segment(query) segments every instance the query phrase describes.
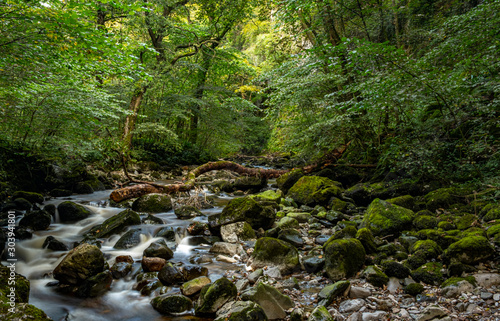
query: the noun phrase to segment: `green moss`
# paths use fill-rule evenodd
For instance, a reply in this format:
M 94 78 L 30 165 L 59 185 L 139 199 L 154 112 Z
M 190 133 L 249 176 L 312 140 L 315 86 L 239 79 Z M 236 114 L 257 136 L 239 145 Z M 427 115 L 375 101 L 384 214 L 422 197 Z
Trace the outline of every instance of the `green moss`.
M 331 210 L 340 212 L 344 213 L 349 209 L 354 207 L 355 206 L 351 203 L 349 203 L 340 199 L 336 197 L 335 197 L 331 199 L 329 206 Z
M 389 279 L 389 278 L 381 269 L 376 266 L 372 265 L 371 265 L 367 267 L 366 267 L 362 274 L 370 284 L 371 284 L 378 287 L 382 287 L 388 283 Z
M 253 265 L 257 267 L 262 267 L 266 265 L 273 264 L 277 265 L 283 273 L 288 273 L 299 267 L 299 255 L 297 249 L 289 243 L 275 238 L 268 237 L 264 237 L 257 240 L 255 244 L 254 251 L 252 255 L 254 259 Z
M 235 298 L 237 294 L 237 290 L 235 285 L 225 277 L 222 277 L 211 284 L 207 285 L 202 288 L 198 302 L 195 308 L 196 314 L 207 315 L 213 314 L 219 310 L 226 302 Z
M 355 227 L 351 226 L 348 226 L 334 233 L 334 235 L 330 237 L 330 238 L 327 242 L 331 240 L 349 238 L 353 238 L 355 237 L 357 233 L 357 229 Z
M 483 218 L 484 221 L 486 222 L 500 219 L 500 205 L 489 210 L 485 216 Z
M 397 235 L 402 231 L 410 228 L 415 216 L 414 212 L 410 210 L 387 202 L 379 199 L 375 199 L 368 208 L 364 217 L 361 227 L 365 227 L 370 229 L 376 237 L 379 235 L 384 236 L 392 234 Z
M 447 231 L 456 229 L 456 225 L 451 222 L 447 221 L 442 221 L 438 223 L 437 227 L 442 230 Z
M 442 250 L 436 242 L 428 239 L 429 240 L 421 240 L 416 242 L 410 249 L 410 253 L 414 254 L 415 253 L 419 251 L 423 252 L 423 253 L 427 259 L 437 258 L 442 252 Z
M 434 216 L 424 215 L 419 215 L 421 216 L 417 216 L 413 222 L 413 224 L 417 230 L 428 229 L 432 229 L 436 227 L 437 225 L 437 220 Z
M 410 269 L 403 265 L 403 264 L 396 262 L 392 260 L 389 260 L 382 263 L 383 269 L 387 276 L 392 277 L 396 277 L 400 279 L 404 279 L 410 275 Z
M 366 252 L 363 246 L 359 240 L 351 238 L 352 239 L 346 239 L 330 240 L 324 245 L 325 261 L 325 268 L 327 273 L 331 280 L 337 281 L 343 278 L 353 276 L 364 264 Z
M 338 187 L 336 182 L 324 177 L 314 176 L 302 176 L 289 190 L 287 194 L 290 197 L 299 204 L 309 205 L 309 206 L 318 204 L 321 205 L 327 205 L 329 201 L 332 197 L 341 197 L 342 188 Z
M 15 272 L 14 285 L 9 284 L 9 280 L 11 271 L 8 266 L 0 265 L 0 300 L 7 300 L 6 296 L 11 294 L 10 288 L 13 287 L 15 288 L 14 295 L 15 293 L 15 303 L 28 303 L 30 291 L 30 281 L 25 277 Z
M 376 252 L 376 248 L 375 239 L 373 235 L 369 229 L 367 228 L 363 228 L 359 230 L 358 230 L 355 236 L 362 244 L 365 249 L 366 254 L 374 253 Z
M 47 316 L 44 311 L 30 304 L 24 303 L 20 303 L 16 304 L 14 309 L 14 313 L 8 312 L 11 307 L 10 305 L 4 302 L 0 302 L 0 315 L 4 316 L 4 320 L 14 320 L 37 321 L 49 321 L 53 320 Z
M 491 226 L 486 232 L 488 237 L 494 237 L 496 235 L 500 234 L 500 224 L 496 224 L 498 225 Z
M 89 233 L 90 234 L 98 238 L 103 238 L 111 236 L 111 235 L 121 233 L 127 226 L 137 225 L 141 224 L 141 220 L 139 215 L 135 212 L 129 209 L 127 209 L 107 219 L 101 224 L 93 228 Z
M 310 221 L 313 217 L 311 214 L 307 213 L 301 213 L 291 212 L 293 213 L 288 213 L 286 217 L 292 218 L 296 220 L 300 223 L 306 223 Z
M 466 230 L 459 233 L 458 237 L 460 238 L 464 238 L 470 236 L 481 236 L 486 237 L 487 235 L 485 231 L 482 228 L 478 227 L 471 227 Z
M 132 208 L 134 211 L 152 213 L 156 213 L 167 212 L 173 209 L 171 196 L 164 194 L 159 194 L 153 193 L 151 194 L 144 195 L 139 198 L 133 203 Z
M 347 289 L 350 285 L 350 282 L 346 280 L 347 281 L 339 281 L 332 284 L 326 286 L 320 291 L 318 295 L 319 301 L 319 305 L 328 306 L 331 304 L 336 297 L 342 296 Z
M 14 199 L 22 198 L 27 200 L 32 203 L 37 203 L 41 204 L 44 202 L 44 198 L 42 194 L 31 192 L 21 191 L 17 191 L 13 193 L 12 198 L 12 199 L 16 200 Z
M 444 252 L 443 257 L 446 261 L 459 262 L 467 264 L 474 264 L 489 258 L 495 253 L 494 247 L 488 242 L 488 239 L 482 236 L 468 236 L 450 245 L 448 249 Z
M 282 192 L 279 190 L 276 191 L 272 190 L 268 190 L 258 194 L 252 195 L 250 197 L 258 201 L 271 201 L 279 203 L 279 202 L 283 196 Z
M 173 315 L 187 311 L 192 309 L 193 305 L 192 301 L 188 298 L 182 295 L 174 294 L 167 294 L 169 295 L 158 296 L 151 300 L 151 304 L 155 310 L 163 314 L 169 315 Z
M 441 271 L 443 267 L 443 264 L 435 262 L 430 262 L 423 265 L 417 269 L 411 272 L 411 275 L 414 280 L 418 282 L 423 282 L 427 284 L 434 285 L 440 285 L 443 281 L 443 275 Z
M 405 196 L 401 196 L 393 198 L 386 200 L 388 202 L 392 204 L 400 206 L 411 210 L 414 208 L 415 204 L 415 200 L 413 196 L 409 195 L 403 195 Z
M 467 281 L 473 285 L 476 286 L 476 279 L 472 276 L 469 276 L 465 277 L 452 277 L 448 279 L 441 284 L 441 288 L 443 288 L 451 285 L 455 285 L 460 282 L 465 280 L 466 281 Z
M 456 194 L 456 190 L 453 188 L 442 188 L 431 192 L 424 196 L 424 201 L 425 199 L 427 209 L 434 211 L 440 208 L 444 208 L 445 209 L 449 207 L 453 204 L 458 203 L 460 199 Z
M 457 229 L 462 230 L 469 229 L 467 228 L 471 227 L 474 222 L 478 220 L 478 218 L 476 215 L 472 214 L 464 214 L 463 216 L 457 217 L 456 218 L 454 222 L 457 227 Z
M 404 287 L 404 291 L 405 293 L 410 295 L 415 296 L 422 293 L 424 291 L 424 287 L 422 284 L 418 283 L 411 283 Z

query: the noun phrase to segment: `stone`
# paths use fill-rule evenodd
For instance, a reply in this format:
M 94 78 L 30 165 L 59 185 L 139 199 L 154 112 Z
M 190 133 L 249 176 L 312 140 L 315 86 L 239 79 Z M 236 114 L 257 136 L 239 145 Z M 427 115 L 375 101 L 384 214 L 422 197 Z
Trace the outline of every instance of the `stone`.
M 278 187 L 285 194 L 287 194 L 289 189 L 303 176 L 305 175 L 304 171 L 301 169 L 295 169 L 291 171 L 284 174 L 280 176 L 276 179 Z
M 311 313 L 307 321 L 334 321 L 333 317 L 331 315 L 326 308 L 327 307 L 321 306 L 317 306 Z
M 47 212 L 43 210 L 37 210 L 25 214 L 23 218 L 19 222 L 19 227 L 26 227 L 30 228 L 35 231 L 43 230 L 47 230 L 51 223 L 52 219 L 51 215 Z
M 15 200 L 21 198 L 25 199 L 32 203 L 37 203 L 41 204 L 44 202 L 44 198 L 43 195 L 39 194 L 40 193 L 21 191 L 17 191 L 12 194 L 12 199 Z
M 249 240 L 256 238 L 255 232 L 252 228 L 250 224 L 246 222 L 238 222 L 236 223 L 228 224 L 221 227 L 221 236 L 224 242 L 232 243 L 236 243 Z
M 155 233 L 155 237 L 161 237 L 168 241 L 172 242 L 176 242 L 176 233 L 175 229 L 171 226 L 167 226 L 162 228 Z M 202 224 L 204 223 L 198 222 L 193 222 L 193 224 L 198 223 Z M 208 225 L 206 225 L 206 229 L 202 229 L 204 230 L 208 230 Z M 202 234 L 203 234 L 203 232 L 199 233 Z M 189 227 L 188 230 L 189 232 Z
M 325 177 L 313 176 L 303 176 L 291 187 L 287 194 L 287 196 L 293 199 L 299 205 L 304 205 L 313 206 L 317 204 L 326 206 L 332 197 L 341 197 L 342 189 L 337 185 L 342 185 L 339 183 L 331 180 Z
M 417 321 L 426 321 L 431 320 L 435 318 L 441 318 L 447 316 L 448 312 L 442 308 L 440 307 L 434 306 L 430 306 L 426 308 L 425 308 L 423 312 L 418 316 Z
M 263 188 L 267 186 L 267 180 L 265 177 L 247 176 L 243 176 L 236 178 L 236 179 L 231 185 L 232 190 L 237 190 L 246 191 L 248 190 L 252 192 L 257 192 Z
M 298 248 L 304 246 L 304 241 L 302 237 L 300 232 L 294 229 L 285 229 L 281 230 L 278 236 L 278 239 L 285 241 L 289 243 Z
M 30 294 L 30 282 L 27 278 L 22 275 L 15 272 L 15 264 L 13 268 L 12 265 L 6 266 L 0 263 L 0 302 L 6 302 L 3 300 L 7 300 L 7 295 L 10 295 L 11 291 L 11 287 L 14 287 L 15 289 L 13 298 L 17 305 L 21 303 L 28 303 Z M 12 276 L 15 276 L 10 280 L 8 279 Z M 11 283 L 13 280 L 14 284 Z
M 150 302 L 154 309 L 162 314 L 169 315 L 176 315 L 191 310 L 193 306 L 192 300 L 185 296 L 177 294 L 168 294 L 166 295 L 162 295 L 154 298 Z
M 288 274 L 300 268 L 299 257 L 297 249 L 289 243 L 278 239 L 267 237 L 257 239 L 252 255 L 253 259 L 251 266 L 254 268 L 259 268 L 270 265 L 278 266 L 282 274 Z
M 87 279 L 100 273 L 103 272 L 105 261 L 103 253 L 96 246 L 85 243 L 73 249 L 67 254 L 54 270 L 53 273 L 54 278 L 63 284 L 74 285 L 80 285 Z
M 389 278 L 381 269 L 376 266 L 372 265 L 370 265 L 363 270 L 362 276 L 364 276 L 369 283 L 377 287 L 382 287 L 388 283 L 389 279 Z
M 165 223 L 162 219 L 152 214 L 147 214 L 147 216 L 142 219 L 141 218 L 141 223 L 147 225 L 160 225 Z
M 238 255 L 242 253 L 243 249 L 241 245 L 239 244 L 230 243 L 224 242 L 216 242 L 210 249 L 211 254 L 212 253 L 218 253 L 230 256 Z
M 422 282 L 431 285 L 440 285 L 444 280 L 442 273 L 443 265 L 442 263 L 434 262 L 428 262 L 417 269 L 411 272 L 411 275 L 414 280 L 418 282 Z
M 319 301 L 318 305 L 320 305 L 328 307 L 333 301 L 336 297 L 343 296 L 345 292 L 349 290 L 350 285 L 350 281 L 339 281 L 335 283 L 328 285 L 321 290 L 318 295 L 318 301 Z
M 92 214 L 90 210 L 83 206 L 70 201 L 66 201 L 59 204 L 57 208 L 59 214 L 59 218 L 62 223 L 69 223 L 79 221 L 87 218 Z
M 201 211 L 195 207 L 193 206 L 188 205 L 184 205 L 174 210 L 174 214 L 180 219 L 189 219 L 198 216 L 202 215 Z
M 292 213 L 288 213 L 286 217 L 292 218 L 299 222 L 300 223 L 306 223 L 310 221 L 313 217 L 310 213 L 296 212 L 290 212 Z
M 444 287 L 441 289 L 441 293 L 444 297 L 451 298 L 455 298 L 462 294 L 468 292 L 472 292 L 475 288 L 471 283 L 466 280 L 462 280 Z
M 443 260 L 447 262 L 451 261 L 454 262 L 460 262 L 466 264 L 475 264 L 485 260 L 491 257 L 495 252 L 494 247 L 489 243 L 488 239 L 482 236 L 467 236 L 452 244 L 447 248 L 443 254 Z
M 361 228 L 369 228 L 375 236 L 398 235 L 401 231 L 408 230 L 411 228 L 415 213 L 410 210 L 387 202 L 376 198 L 370 205 L 367 210 L 362 221 Z
M 282 218 L 276 223 L 276 227 L 280 229 L 293 228 L 298 228 L 300 227 L 299 223 L 295 218 L 287 216 L 286 216 Z
M 215 321 L 264 321 L 268 320 L 263 309 L 257 304 L 251 301 L 234 301 L 226 303 L 217 313 Z
M 156 193 L 151 193 L 142 196 L 133 202 L 132 207 L 133 210 L 139 212 L 156 213 L 160 213 L 167 212 L 173 209 L 172 200 L 170 196 L 166 194 Z
M 348 317 L 346 321 L 362 321 L 362 313 L 360 312 L 355 312 L 353 313 Z
M 349 292 L 349 297 L 352 298 L 359 298 L 364 299 L 370 296 L 371 294 L 371 290 L 367 288 L 351 286 Z
M 242 293 L 241 296 L 242 300 L 247 300 L 252 301 L 260 305 L 264 311 L 266 315 L 269 320 L 282 319 L 286 317 L 286 310 L 294 307 L 292 300 L 287 296 L 283 294 L 275 288 L 269 285 L 262 283 L 257 283 L 254 287 Z
M 164 267 L 167 262 L 165 259 L 157 257 L 143 257 L 141 262 L 142 268 L 145 272 L 159 272 Z
M 113 280 L 112 273 L 109 271 L 104 271 L 88 278 L 80 285 L 77 291 L 77 296 L 85 298 L 93 297 L 97 297 L 102 295 L 107 292 L 110 288 Z
M 279 202 L 283 196 L 282 192 L 279 190 L 267 190 L 258 194 L 252 195 L 250 197 L 258 201 L 269 201 L 279 203 Z
M 180 268 L 180 272 L 182 273 L 183 279 L 187 281 L 204 276 L 208 276 L 208 268 L 204 266 L 194 265 L 185 265 Z
M 294 309 L 293 309 L 290 315 L 290 321 L 303 321 L 305 316 L 305 313 L 303 309 L 301 308 L 296 308 Z
M 240 293 L 246 289 L 249 286 L 250 282 L 246 279 L 240 279 L 235 283 L 238 293 Z
M 54 251 L 67 251 L 68 249 L 68 247 L 63 243 L 52 236 L 48 236 L 44 241 L 42 248 L 46 248 L 51 250 Z
M 410 269 L 402 264 L 398 262 L 394 261 L 387 261 L 382 264 L 384 272 L 387 276 L 391 277 L 395 277 L 399 279 L 403 279 L 409 276 L 410 274 Z
M 394 198 L 388 199 L 386 201 L 392 204 L 400 206 L 408 209 L 413 210 L 415 205 L 415 200 L 413 196 L 409 195 L 402 195 L 404 196 L 399 196 Z
M 332 281 L 337 281 L 344 278 L 348 278 L 355 275 L 363 265 L 365 260 L 365 251 L 363 246 L 359 240 L 350 238 L 352 239 L 340 239 L 328 241 L 324 246 L 325 264 L 325 269 L 328 276 Z
M 168 260 L 172 258 L 174 254 L 172 250 L 168 247 L 165 241 L 166 240 L 160 240 L 158 241 L 152 242 L 143 252 L 143 256 L 148 257 L 157 257 L 162 258 L 166 260 Z
M 404 290 L 405 293 L 413 296 L 417 296 L 418 295 L 424 291 L 424 287 L 422 284 L 418 283 L 410 283 L 405 286 L 403 290 Z
M 111 274 L 114 279 L 118 279 L 122 278 L 126 276 L 131 272 L 132 268 L 132 264 L 127 262 L 115 262 L 111 268 L 110 269 Z
M 480 298 L 484 300 L 488 300 L 492 298 L 493 298 L 493 293 L 488 292 L 484 292 L 484 291 L 480 293 Z
M 384 320 L 387 315 L 387 312 L 383 311 L 376 311 L 374 312 L 364 312 L 362 315 L 362 321 L 375 321 Z
M 303 262 L 302 262 L 305 269 L 308 273 L 315 273 L 323 269 L 324 265 L 325 265 L 325 261 L 324 257 L 316 255 L 310 255 L 303 258 Z
M 447 208 L 452 205 L 460 202 L 459 198 L 456 195 L 456 191 L 452 188 L 441 188 L 431 192 L 424 196 L 424 201 L 428 210 L 433 211 L 440 208 Z
M 27 200 L 23 198 L 18 198 L 14 200 L 14 204 L 15 204 L 17 210 L 24 211 L 28 211 L 32 208 L 32 204 Z
M 370 229 L 366 228 L 362 228 L 357 231 L 355 236 L 362 244 L 365 249 L 366 254 L 374 253 L 377 251 L 377 247 L 375 243 L 375 239 Z
M 195 313 L 198 315 L 212 315 L 216 313 L 225 303 L 235 298 L 237 294 L 237 290 L 235 285 L 225 277 L 223 277 L 210 284 L 203 287 L 200 294 L 197 304 L 195 308 Z
M 141 220 L 139 215 L 135 212 L 129 209 L 127 209 L 107 219 L 102 223 L 95 227 L 90 230 L 89 234 L 90 234 L 98 238 L 104 238 L 116 234 L 123 232 L 127 227 L 141 224 Z
M 204 276 L 200 276 L 200 277 L 193 279 L 182 284 L 181 288 L 180 286 L 181 293 L 187 296 L 190 296 L 198 292 L 206 285 L 210 284 L 212 282 L 211 281 L 208 277 Z
M 271 267 L 264 271 L 264 275 L 269 277 L 272 278 L 277 279 L 281 279 L 282 277 L 282 275 L 278 267 Z
M 269 229 L 274 222 L 276 215 L 273 209 L 264 206 L 249 197 L 245 197 L 241 198 L 236 198 L 230 201 L 220 214 L 211 215 L 207 218 L 211 229 L 219 230 L 221 226 L 233 223 L 242 222 L 246 222 L 250 224 L 252 228 L 256 230 L 260 228 Z
M 393 294 L 398 292 L 398 291 L 403 289 L 403 287 L 401 284 L 399 279 L 395 277 L 390 277 L 387 286 L 387 290 L 391 293 Z
M 473 276 L 476 281 L 478 285 L 484 288 L 490 288 L 494 286 L 500 286 L 500 274 L 498 273 L 478 273 L 473 275 Z
M 262 269 L 256 269 L 256 270 L 249 274 L 248 277 L 249 282 L 253 284 L 261 277 L 264 275 L 264 270 Z
M 365 307 L 366 301 L 363 299 L 348 299 L 350 300 L 345 300 L 340 303 L 339 310 L 342 313 L 350 313 L 359 311 L 364 305 Z
M 183 282 L 184 280 L 182 273 L 178 270 L 179 269 L 170 263 L 166 263 L 160 271 L 158 275 L 158 279 L 165 285 L 174 285 Z
M 142 233 L 140 229 L 132 229 L 128 231 L 122 236 L 119 239 L 115 244 L 114 247 L 116 249 L 128 249 L 138 245 L 141 243 L 141 235 Z
M 239 261 L 233 258 L 228 256 L 222 255 L 218 254 L 215 259 L 220 262 L 230 263 L 234 264 L 238 262 Z

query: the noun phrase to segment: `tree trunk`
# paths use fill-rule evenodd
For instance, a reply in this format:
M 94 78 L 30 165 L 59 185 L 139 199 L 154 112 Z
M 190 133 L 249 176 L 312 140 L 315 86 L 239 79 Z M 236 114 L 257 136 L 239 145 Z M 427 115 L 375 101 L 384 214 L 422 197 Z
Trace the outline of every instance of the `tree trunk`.
M 139 109 L 144 95 L 148 87 L 144 86 L 134 93 L 129 106 L 129 110 L 130 114 L 126 117 L 123 129 L 123 136 L 122 136 L 125 147 L 130 149 L 131 145 L 133 132 L 137 118 Z

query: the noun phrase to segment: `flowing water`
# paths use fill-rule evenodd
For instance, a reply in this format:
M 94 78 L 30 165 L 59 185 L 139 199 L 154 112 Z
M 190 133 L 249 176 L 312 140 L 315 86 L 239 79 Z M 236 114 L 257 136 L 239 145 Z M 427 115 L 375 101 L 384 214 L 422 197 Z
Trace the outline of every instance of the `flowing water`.
M 108 206 L 107 201 L 111 191 L 102 191 L 87 195 L 74 195 L 70 197 L 56 198 L 44 203 L 57 205 L 63 201 L 70 200 L 88 207 L 95 214 L 84 220 L 70 224 L 63 224 L 59 222 L 57 215 L 49 230 L 35 232 L 32 239 L 19 241 L 16 245 L 17 263 L 17 272 L 27 277 L 31 283 L 30 303 L 40 308 L 56 321 L 61 320 L 90 320 L 94 321 L 105 320 L 120 320 L 124 321 L 194 319 L 194 315 L 175 318 L 162 316 L 153 309 L 149 302 L 152 297 L 142 296 L 139 292 L 132 289 L 135 281 L 132 276 L 141 270 L 140 261 L 144 250 L 153 242 L 160 239 L 154 237 L 156 231 L 165 226 L 181 227 L 181 231 L 194 220 L 207 222 L 207 215 L 218 213 L 222 211 L 222 206 L 232 198 L 224 195 L 216 198 L 216 207 L 201 211 L 205 215 L 188 220 L 179 220 L 172 211 L 154 215 L 164 220 L 164 224 L 151 225 L 143 224 L 139 226 L 143 233 L 141 243 L 136 246 L 126 250 L 117 250 L 112 247 L 122 234 L 112 236 L 103 243 L 101 250 L 104 254 L 111 267 L 117 255 L 131 255 L 134 259 L 133 270 L 129 277 L 118 280 L 114 280 L 110 291 L 102 297 L 83 299 L 57 292 L 51 273 L 63 258 L 67 252 L 55 252 L 41 247 L 47 236 L 51 235 L 72 248 L 73 243 L 81 241 L 84 233 L 94 226 L 101 223 L 106 219 L 124 210 Z M 174 263 L 182 262 L 188 264 L 193 263 L 196 258 L 202 256 L 211 258 L 210 262 L 202 264 L 209 269 L 209 277 L 213 281 L 223 276 L 227 270 L 239 270 L 245 268 L 240 264 L 232 264 L 216 261 L 209 252 L 210 246 L 205 244 L 191 245 L 189 236 L 183 237 L 184 233 L 179 233 L 174 256 L 170 261 Z M 171 288 L 169 292 L 179 292 L 179 288 Z

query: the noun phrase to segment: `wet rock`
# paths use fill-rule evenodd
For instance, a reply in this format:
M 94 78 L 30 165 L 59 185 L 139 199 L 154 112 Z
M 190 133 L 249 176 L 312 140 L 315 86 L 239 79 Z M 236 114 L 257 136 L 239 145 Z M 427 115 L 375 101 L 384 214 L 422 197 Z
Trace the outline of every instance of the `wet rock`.
M 170 263 L 166 263 L 160 271 L 158 275 L 158 279 L 165 285 L 172 285 L 180 283 L 184 281 L 184 279 L 182 273 L 178 270 L 179 269 Z
M 202 213 L 196 207 L 187 205 L 184 205 L 174 210 L 174 214 L 180 219 L 187 219 L 202 215 Z
M 367 210 L 360 228 L 366 227 L 371 230 L 375 236 L 398 235 L 401 231 L 406 230 L 411 228 L 413 220 L 415 216 L 414 212 L 410 210 L 387 202 L 376 198 L 370 205 Z
M 350 287 L 349 296 L 351 298 L 361 298 L 363 299 L 369 297 L 371 294 L 371 290 L 366 288 L 360 287 L 352 286 Z
M 164 194 L 152 193 L 150 194 L 144 195 L 135 200 L 132 205 L 132 209 L 137 212 L 158 213 L 167 212 L 173 209 L 171 196 Z
M 359 240 L 355 239 L 338 239 L 329 241 L 324 245 L 325 259 L 325 269 L 327 274 L 332 281 L 337 281 L 343 278 L 347 278 L 353 276 L 363 266 L 365 259 L 365 251 L 363 246 Z
M 142 283 L 146 283 L 141 287 L 140 291 L 141 295 L 145 296 L 149 296 L 156 290 L 162 287 L 164 285 L 158 280 L 153 280 L 149 281 L 145 281 Z
M 375 321 L 382 320 L 387 316 L 387 312 L 381 311 L 376 311 L 374 312 L 364 312 L 362 315 L 362 321 Z
M 188 226 L 187 231 L 190 235 L 207 235 L 207 233 L 211 233 L 209 231 L 209 224 L 197 221 L 196 221 L 194 222 L 193 222 Z M 228 242 L 230 241 L 225 241 Z
M 246 241 L 251 239 L 255 239 L 256 237 L 255 233 L 250 224 L 246 222 L 238 222 L 236 223 L 228 224 L 221 227 L 221 236 L 224 242 L 233 243 L 237 243 L 242 241 Z
M 20 227 L 26 227 L 30 228 L 35 231 L 44 230 L 48 229 L 51 223 L 52 219 L 51 215 L 47 212 L 42 210 L 38 210 L 27 213 L 24 216 L 20 221 L 19 224 Z
M 80 285 L 77 291 L 77 295 L 84 298 L 101 296 L 109 290 L 113 279 L 111 271 L 104 271 L 88 278 Z
M 268 320 L 265 314 L 263 309 L 257 304 L 253 302 L 249 301 L 234 301 L 226 303 L 217 313 L 215 321 L 264 321 Z
M 274 222 L 276 215 L 272 209 L 263 206 L 254 200 L 248 197 L 244 197 L 242 198 L 238 198 L 231 200 L 223 210 L 221 214 L 210 215 L 208 218 L 209 224 L 211 228 L 217 230 L 223 225 L 240 222 L 248 222 L 254 230 L 261 228 L 267 229 L 271 227 Z
M 303 176 L 305 175 L 305 174 L 302 169 L 295 169 L 278 177 L 276 181 L 277 181 L 278 188 L 285 194 L 287 194 L 289 189 Z
M 43 207 L 43 210 L 47 212 L 52 216 L 54 217 L 56 213 L 56 206 L 53 204 L 48 204 Z
M 241 279 L 237 281 L 236 284 L 235 283 L 238 293 L 240 293 L 246 289 L 249 286 L 250 282 L 246 279 Z
M 447 250 L 443 254 L 443 260 L 448 261 L 459 262 L 467 264 L 474 264 L 485 260 L 491 257 L 495 252 L 494 247 L 489 243 L 488 239 L 482 236 L 468 236 L 450 245 Z
M 333 317 L 331 315 L 326 308 L 327 307 L 321 306 L 317 306 L 311 313 L 307 321 L 334 321 Z
M 243 252 L 243 247 L 239 244 L 223 242 L 217 242 L 211 247 L 210 252 L 214 253 L 218 253 L 226 255 L 233 256 L 239 254 Z
M 15 287 L 14 296 L 14 300 L 16 303 L 16 305 L 20 303 L 28 303 L 29 299 L 30 291 L 30 282 L 27 278 L 22 275 L 15 272 L 15 264 L 13 268 L 11 263 L 9 266 L 5 266 L 2 264 L 0 264 L 0 293 L 2 294 L 0 297 L 0 302 L 7 300 L 7 295 L 10 295 L 11 291 L 11 287 Z M 14 274 L 14 278 L 10 279 L 12 273 Z M 15 284 L 11 284 L 12 280 Z
M 79 204 L 70 201 L 66 201 L 59 204 L 57 208 L 59 214 L 59 218 L 62 223 L 67 223 L 79 221 L 88 218 L 92 213 L 87 208 Z
M 342 313 L 350 313 L 359 311 L 364 305 L 365 307 L 366 301 L 363 299 L 352 299 L 348 300 L 343 300 L 339 307 L 339 311 Z
M 366 278 L 367 282 L 377 287 L 382 287 L 388 283 L 389 279 L 387 275 L 379 268 L 377 266 L 371 265 L 367 267 L 363 271 L 362 275 Z
M 425 308 L 423 312 L 418 316 L 417 321 L 426 321 L 431 320 L 437 318 L 441 318 L 447 316 L 448 312 L 442 308 L 440 307 L 435 306 L 432 306 Z
M 164 295 L 156 297 L 151 300 L 151 304 L 155 310 L 163 314 L 170 315 L 174 315 L 186 312 L 192 309 L 193 305 L 192 301 L 187 297 L 182 295 L 176 294 L 167 294 L 169 295 Z
M 210 284 L 211 280 L 207 277 L 206 276 L 203 276 L 196 278 L 182 284 L 183 285 L 180 287 L 181 293 L 187 296 L 190 296 L 198 292 L 206 285 Z
M 136 246 L 141 243 L 141 235 L 142 233 L 140 229 L 133 229 L 128 231 L 115 243 L 114 248 L 117 249 L 128 249 L 133 247 Z
M 340 197 L 342 190 L 338 185 L 341 184 L 324 177 L 314 176 L 303 176 L 291 187 L 287 194 L 287 196 L 292 198 L 297 204 L 312 205 L 327 205 L 329 201 L 332 197 Z
M 53 275 L 55 279 L 60 281 L 62 284 L 75 285 L 80 285 L 87 279 L 100 273 L 104 270 L 105 259 L 103 253 L 95 246 L 84 243 L 70 251 L 53 271 Z
M 350 281 L 339 281 L 333 284 L 332 284 L 325 287 L 319 292 L 318 297 L 319 302 L 318 305 L 326 306 L 326 307 L 330 305 L 336 297 L 343 296 L 345 292 L 349 290 L 350 285 Z
M 164 267 L 167 262 L 165 259 L 157 257 L 143 257 L 141 262 L 143 271 L 146 272 L 156 272 L 160 271 Z
M 267 186 L 267 180 L 265 177 L 247 176 L 243 176 L 236 178 L 234 182 L 231 185 L 231 189 L 234 190 L 257 192 L 263 188 Z
M 197 304 L 195 308 L 195 313 L 198 315 L 212 315 L 216 313 L 225 303 L 235 298 L 237 294 L 237 290 L 235 285 L 226 278 L 222 277 L 213 283 L 206 286 L 202 288 Z
M 260 305 L 264 311 L 266 315 L 269 320 L 279 319 L 283 319 L 286 315 L 285 311 L 295 306 L 294 305 L 291 299 L 287 296 L 283 294 L 275 288 L 269 285 L 262 283 L 258 283 L 257 285 L 241 294 L 241 299 L 252 301 Z
M 219 237 L 215 236 L 204 236 L 198 235 L 200 236 L 193 236 L 186 239 L 188 240 L 186 240 L 189 245 L 195 245 L 193 246 L 199 245 L 203 245 L 201 244 L 208 245 L 213 245 L 216 243 L 220 242 L 221 240 Z
M 162 237 L 168 241 L 175 242 L 176 240 L 176 234 L 175 229 L 171 226 L 167 226 L 162 228 L 156 232 L 155 237 Z
M 68 247 L 63 243 L 52 236 L 48 236 L 45 240 L 42 246 L 42 248 L 47 248 L 53 251 L 67 251 L 68 249 Z
M 111 274 L 114 279 L 119 279 L 124 277 L 130 273 L 132 269 L 132 264 L 127 262 L 115 262 L 111 268 L 110 269 Z
M 297 249 L 289 243 L 273 238 L 265 237 L 257 240 L 252 257 L 253 257 L 252 268 L 259 268 L 269 265 L 273 265 L 279 268 L 282 274 L 288 274 L 300 268 L 299 257 Z
M 72 191 L 70 190 L 55 188 L 57 189 L 53 189 L 50 191 L 50 195 L 53 197 L 65 197 L 70 196 L 72 195 Z
M 39 194 L 40 193 L 21 191 L 17 191 L 12 194 L 12 199 L 15 200 L 21 198 L 25 199 L 32 203 L 37 203 L 41 204 L 44 202 L 44 198 L 43 195 Z
M 125 228 L 129 226 L 141 224 L 141 220 L 139 215 L 135 212 L 129 209 L 127 209 L 107 219 L 101 224 L 91 229 L 89 234 L 93 235 L 98 238 L 103 238 L 111 236 L 111 235 L 120 233 L 125 230 Z
M 141 220 L 141 223 L 144 224 L 150 225 L 163 224 L 165 223 L 162 219 L 151 214 L 148 214 L 146 217 Z
M 303 240 L 300 232 L 294 229 L 284 229 L 282 230 L 281 230 L 278 236 L 278 239 L 285 241 L 291 244 L 296 247 L 300 247 L 304 246 L 304 240 Z
M 173 256 L 173 251 L 169 248 L 164 240 L 161 240 L 153 242 L 143 251 L 143 256 L 148 257 L 158 257 L 167 260 L 171 259 Z
M 304 257 L 303 262 L 302 262 L 305 269 L 308 273 L 315 273 L 319 271 L 323 268 L 325 264 L 325 260 L 324 258 L 319 256 L 320 255 L 310 255 L 312 256 L 308 256 Z
M 187 281 L 200 277 L 204 276 L 208 276 L 208 268 L 204 266 L 194 265 L 184 265 L 180 270 L 182 274 L 184 279 Z
M 15 204 L 17 210 L 26 211 L 31 209 L 32 208 L 32 204 L 27 200 L 23 198 L 18 198 L 14 200 L 14 204 Z

